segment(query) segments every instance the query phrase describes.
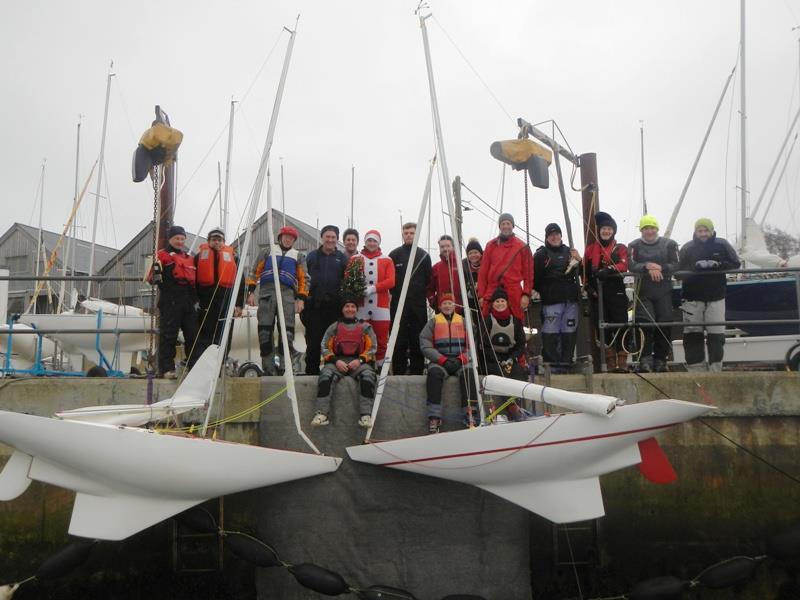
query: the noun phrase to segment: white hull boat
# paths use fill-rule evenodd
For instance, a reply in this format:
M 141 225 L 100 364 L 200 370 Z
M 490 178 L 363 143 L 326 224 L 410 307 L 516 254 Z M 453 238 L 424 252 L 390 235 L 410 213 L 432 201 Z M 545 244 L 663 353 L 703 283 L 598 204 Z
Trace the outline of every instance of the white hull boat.
M 598 518 L 605 515 L 599 476 L 640 463 L 643 474 L 653 481 L 666 482 L 674 472 L 653 436 L 671 427 L 700 416 L 715 407 L 677 400 L 658 400 L 643 403 L 617 407 L 610 416 L 587 413 L 568 413 L 535 418 L 524 421 L 348 447 L 347 452 L 353 460 L 474 485 L 501 497 L 557 523 L 566 523 Z M 512 382 L 525 387 L 523 382 Z
M 74 369 L 81 370 L 81 365 L 72 360 L 73 356 L 79 355 L 96 364 L 99 362 L 98 347 L 98 335 L 93 333 L 72 333 L 76 330 L 101 329 L 99 339 L 100 349 L 110 363 L 118 352 L 117 363 L 113 366 L 126 374 L 130 369 L 134 354 L 148 349 L 148 336 L 146 332 L 151 326 L 150 317 L 144 314 L 136 316 L 128 315 L 70 314 L 22 314 L 19 322 L 41 329 L 59 330 L 59 333 L 50 333 L 46 336 L 56 340 L 70 357 Z M 139 330 L 134 333 L 114 333 L 118 330 Z
M 0 500 L 11 500 L 22 494 L 33 479 L 77 492 L 68 533 L 82 537 L 107 540 L 120 540 L 211 498 L 335 471 L 341 462 L 340 458 L 287 451 L 202 438 L 162 434 L 151 430 L 55 419 L 0 411 L 0 441 L 14 448 L 15 452 L 0 475 Z

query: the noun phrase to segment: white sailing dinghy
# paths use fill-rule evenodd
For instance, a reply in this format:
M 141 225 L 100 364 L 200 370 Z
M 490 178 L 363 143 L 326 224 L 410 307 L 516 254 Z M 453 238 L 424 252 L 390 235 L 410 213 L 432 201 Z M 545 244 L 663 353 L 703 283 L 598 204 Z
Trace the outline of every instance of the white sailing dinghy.
M 676 474 L 654 437 L 658 432 L 706 413 L 715 407 L 677 400 L 660 400 L 625 406 L 616 398 L 595 394 L 576 393 L 488 375 L 477 388 L 484 393 L 523 398 L 551 403 L 580 412 L 533 418 L 525 421 L 381 442 L 370 442 L 372 427 L 367 433 L 365 444 L 346 448 L 350 458 L 358 461 L 474 485 L 560 524 L 602 517 L 604 512 L 599 476 L 638 463 L 643 474 L 653 481 L 663 483 L 673 480 Z M 425 21 L 429 15 L 420 17 L 428 74 L 439 163 L 444 181 L 451 181 L 447 170 Z M 458 237 L 450 186 L 444 185 L 455 243 L 460 284 L 465 290 L 460 241 Z M 375 424 L 398 327 L 394 322 L 389 342 L 389 352 L 379 379 L 372 420 Z M 472 363 L 477 364 L 470 311 L 466 309 L 465 317 Z M 406 272 L 397 313 L 402 314 L 411 267 Z M 430 172 L 418 222 L 424 219 L 425 205 L 430 198 Z M 421 224 L 411 248 L 411 256 L 415 256 Z M 483 403 L 478 399 L 482 422 L 484 418 Z
M 0 475 L 0 500 L 11 500 L 22 494 L 34 480 L 66 488 L 77 492 L 68 533 L 82 537 L 109 540 L 121 540 L 195 505 L 215 497 L 335 471 L 341 463 L 341 458 L 322 456 L 300 429 L 296 397 L 291 398 L 298 432 L 317 454 L 309 454 L 234 443 L 206 438 L 165 434 L 157 431 L 100 422 L 104 420 L 116 423 L 145 418 L 142 407 L 128 407 L 116 412 L 97 407 L 62 414 L 63 419 L 52 419 L 0 410 L 0 441 L 15 450 Z M 212 345 L 192 372 L 178 389 L 174 397 L 156 410 L 175 411 L 209 401 L 203 430 L 205 434 L 224 352 Z M 283 88 L 296 32 L 290 30 L 290 37 L 261 164 L 251 200 L 249 224 L 253 222 L 263 182 Z M 222 339 L 227 339 L 231 326 L 233 306 L 229 307 Z M 245 264 L 253 226 L 247 230 L 241 264 Z

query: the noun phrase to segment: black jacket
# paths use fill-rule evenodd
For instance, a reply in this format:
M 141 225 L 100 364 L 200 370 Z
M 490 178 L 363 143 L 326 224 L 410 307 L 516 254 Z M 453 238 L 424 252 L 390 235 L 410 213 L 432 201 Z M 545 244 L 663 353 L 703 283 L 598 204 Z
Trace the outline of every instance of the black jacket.
M 542 305 L 550 305 L 578 301 L 580 297 L 580 288 L 578 280 L 579 268 L 575 266 L 567 275 L 566 270 L 570 261 L 570 248 L 563 244 L 555 248 L 546 244 L 539 247 L 534 255 L 534 289 L 540 293 Z
M 431 278 L 432 266 L 431 259 L 427 252 L 417 247 L 412 274 L 410 279 L 408 292 L 406 297 L 404 313 L 409 310 L 419 313 L 423 318 L 427 318 L 426 299 L 426 291 Z M 407 266 L 410 262 L 411 244 L 397 247 L 388 254 L 395 266 L 395 286 L 391 292 L 391 302 L 390 306 L 391 316 L 395 315 L 399 301 Z
M 715 233 L 710 238 L 704 242 L 695 237 L 680 249 L 679 271 L 720 271 L 738 269 L 741 263 L 733 247 L 724 238 L 717 238 Z M 708 302 L 724 299 L 726 291 L 726 277 L 723 272 L 712 275 L 706 275 L 682 277 L 682 299 Z

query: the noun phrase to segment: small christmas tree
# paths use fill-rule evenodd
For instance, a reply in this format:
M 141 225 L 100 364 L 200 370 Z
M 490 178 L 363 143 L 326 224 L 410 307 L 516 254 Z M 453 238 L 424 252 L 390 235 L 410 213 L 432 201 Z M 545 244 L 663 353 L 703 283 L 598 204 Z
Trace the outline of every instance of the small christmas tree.
M 343 299 L 350 299 L 357 300 L 363 298 L 366 288 L 366 283 L 363 268 L 363 257 L 357 257 L 349 262 L 345 270 L 340 290 L 340 294 Z

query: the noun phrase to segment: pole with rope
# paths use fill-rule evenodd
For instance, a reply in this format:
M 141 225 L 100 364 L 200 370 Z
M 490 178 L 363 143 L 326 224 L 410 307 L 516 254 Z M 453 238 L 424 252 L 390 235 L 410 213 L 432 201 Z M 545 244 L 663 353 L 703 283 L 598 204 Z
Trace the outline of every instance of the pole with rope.
M 416 254 L 425 218 L 425 214 L 430 202 L 432 177 L 436 163 L 435 154 L 431 161 L 418 217 L 417 225 L 409 256 L 410 263 L 406 268 L 402 285 L 395 318 L 392 324 L 385 357 L 378 379 L 371 417 L 371 422 L 365 437 L 365 443 L 369 442 L 374 427 L 391 366 L 394 348 L 399 331 L 411 277 L 414 270 Z
M 299 19 L 298 15 L 294 30 L 283 28 L 290 33 L 290 37 L 270 120 L 266 139 L 259 169 L 251 196 L 251 203 L 248 221 L 249 225 L 245 236 L 240 265 L 246 264 L 252 236 L 252 228 L 263 188 L 284 88 L 290 62 Z M 291 403 L 295 425 L 299 435 L 316 454 L 321 454 L 318 449 L 303 431 L 300 424 L 299 411 L 294 383 L 289 360 L 286 380 L 288 393 Z M 210 393 L 209 402 L 201 433 L 205 437 L 208 427 L 218 379 L 214 378 Z M 231 330 L 235 302 L 230 302 L 227 311 L 221 340 L 228 340 Z M 280 297 L 278 297 L 279 319 L 285 355 L 289 352 L 286 337 L 285 321 Z M 236 298 L 242 281 L 237 270 L 237 276 L 230 298 Z M 222 363 L 225 356 L 225 349 L 220 347 L 217 363 L 217 371 L 221 371 Z M 268 212 L 270 241 L 272 244 L 274 236 L 271 221 L 272 213 L 270 205 Z M 276 259 L 273 252 L 273 273 L 277 273 Z M 278 295 L 280 290 L 278 285 Z
M 455 211 L 451 187 L 447 183 L 451 181 L 447 166 L 438 103 L 435 86 L 428 35 L 425 21 L 433 15 L 419 15 L 425 55 L 432 111 L 439 162 L 442 178 L 445 183 L 444 187 L 452 229 L 455 238 L 454 251 L 456 255 L 458 276 L 460 288 L 466 294 L 467 287 L 463 268 L 462 241 L 458 233 Z M 473 375 L 481 423 L 485 420 L 485 413 L 480 388 L 480 380 L 477 372 L 478 360 L 475 342 L 471 311 L 464 310 L 470 357 L 474 366 L 471 370 Z

